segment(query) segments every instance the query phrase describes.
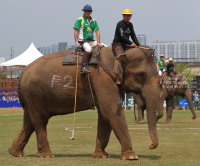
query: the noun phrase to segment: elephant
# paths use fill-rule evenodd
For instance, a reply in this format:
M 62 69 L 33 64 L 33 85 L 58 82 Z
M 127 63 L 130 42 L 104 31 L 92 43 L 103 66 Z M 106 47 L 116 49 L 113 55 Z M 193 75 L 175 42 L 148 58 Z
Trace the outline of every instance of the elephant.
M 157 107 L 157 112 L 158 112 L 157 116 L 157 120 L 159 120 L 162 116 L 163 118 L 163 105 L 165 99 L 166 101 L 166 123 L 171 124 L 172 122 L 173 102 L 174 95 L 182 96 L 187 98 L 190 108 L 191 111 L 193 115 L 192 119 L 196 119 L 196 115 L 192 101 L 192 94 L 190 90 L 189 84 L 185 75 L 181 73 L 177 73 L 174 78 L 167 75 L 166 74 L 163 78 L 162 85 L 158 84 L 158 93 L 160 94 L 158 98 Z M 138 109 L 138 123 L 144 123 L 144 110 L 146 109 L 146 105 L 144 100 L 142 96 L 139 94 L 134 94 L 134 99 Z
M 66 51 L 62 51 L 43 56 L 30 64 L 21 73 L 18 84 L 18 94 L 20 102 L 24 110 L 24 115 L 22 128 L 19 134 L 13 141 L 10 148 L 8 149 L 9 153 L 17 157 L 24 157 L 24 148 L 33 132 L 36 131 L 37 145 L 36 157 L 54 157 L 54 155 L 50 149 L 46 129 L 49 119 L 54 116 L 59 115 L 69 114 L 74 112 L 74 95 L 76 75 L 76 65 L 62 65 L 62 61 L 63 57 L 66 53 Z M 90 75 L 78 74 L 78 88 L 76 112 L 90 109 L 94 107 L 91 90 L 94 95 L 95 106 L 98 108 L 98 123 L 96 143 L 96 147 L 92 157 L 97 158 L 106 158 L 110 155 L 104 150 L 108 144 L 111 132 L 113 129 L 115 135 L 121 144 L 121 159 L 126 160 L 138 159 L 138 155 L 133 151 L 131 139 L 127 124 L 120 100 L 121 95 L 119 86 L 111 78 L 100 65 L 89 65 Z M 124 67 L 123 80 L 121 84 L 123 91 L 141 94 L 147 103 L 147 107 L 150 137 L 151 137 L 152 143 L 148 149 L 155 149 L 158 145 L 158 139 L 156 125 L 157 120 L 156 117 L 157 95 L 156 72 L 156 67 L 154 61 L 154 50 L 141 48 L 133 48 L 125 51 L 126 56 L 123 56 Z M 112 75 L 113 71 L 115 60 L 111 47 L 103 47 L 100 51 L 100 60 Z M 88 76 L 91 84 L 91 89 L 88 82 Z M 80 66 L 78 66 L 78 70 L 80 71 Z

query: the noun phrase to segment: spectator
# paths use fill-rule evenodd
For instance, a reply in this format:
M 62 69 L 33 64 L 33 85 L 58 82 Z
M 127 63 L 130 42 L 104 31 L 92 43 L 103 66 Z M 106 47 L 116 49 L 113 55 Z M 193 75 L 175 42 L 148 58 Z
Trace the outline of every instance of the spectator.
M 194 104 L 195 110 L 197 110 L 198 104 L 198 92 L 196 90 L 193 95 L 194 97 Z

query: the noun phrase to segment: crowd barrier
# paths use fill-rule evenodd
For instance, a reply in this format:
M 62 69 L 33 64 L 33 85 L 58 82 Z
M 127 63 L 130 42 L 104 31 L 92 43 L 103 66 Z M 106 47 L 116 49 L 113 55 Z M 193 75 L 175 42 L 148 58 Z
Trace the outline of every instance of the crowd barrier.
M 6 80 L 0 80 L 0 107 L 22 107 L 19 101 L 18 94 L 17 84 L 17 80 L 15 79 L 11 80 L 13 79 L 8 79 Z
M 5 88 L 0 88 L 0 107 L 22 107 L 19 101 L 18 94 L 18 89 L 16 88 L 11 88 L 3 89 Z
M 188 101 L 185 99 L 179 99 L 178 102 L 178 107 L 189 107 Z

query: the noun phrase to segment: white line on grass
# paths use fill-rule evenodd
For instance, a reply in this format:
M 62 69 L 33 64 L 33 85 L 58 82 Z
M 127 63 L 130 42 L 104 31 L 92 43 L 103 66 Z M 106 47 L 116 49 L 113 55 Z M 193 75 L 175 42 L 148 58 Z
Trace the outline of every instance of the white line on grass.
M 19 116 L 20 115 L 20 116 L 24 114 L 13 114 L 15 115 L 1 115 L 4 116 Z

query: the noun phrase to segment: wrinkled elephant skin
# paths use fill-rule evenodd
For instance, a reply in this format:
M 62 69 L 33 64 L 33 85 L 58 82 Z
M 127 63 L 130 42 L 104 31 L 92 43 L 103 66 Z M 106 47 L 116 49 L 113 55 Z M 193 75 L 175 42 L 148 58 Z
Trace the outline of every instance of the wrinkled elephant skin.
M 49 120 L 52 116 L 68 114 L 73 113 L 74 109 L 74 95 L 76 75 L 76 65 L 62 66 L 63 55 L 66 51 L 62 51 L 53 54 L 47 55 L 38 59 L 24 69 L 20 76 L 18 84 L 18 93 L 21 104 L 24 110 L 24 116 L 22 129 L 18 135 L 14 140 L 9 150 L 11 154 L 17 157 L 24 157 L 24 148 L 33 132 L 36 131 L 37 145 L 38 151 L 36 155 L 38 157 L 54 157 L 54 155 L 51 151 L 49 145 L 46 128 Z M 121 145 L 121 159 L 138 159 L 138 157 L 132 149 L 132 144 L 125 117 L 124 112 L 120 103 L 120 91 L 117 85 L 103 69 L 103 68 L 96 65 L 90 65 L 88 69 L 92 72 L 89 74 L 92 90 L 94 94 L 96 107 L 98 108 L 98 126 L 97 130 L 96 147 L 92 157 L 99 158 L 106 158 L 110 155 L 104 151 L 109 141 L 111 131 L 113 130 Z M 158 147 L 158 140 L 156 128 L 156 104 L 157 92 L 156 77 L 156 68 L 154 62 L 154 58 L 153 54 L 150 50 L 146 52 L 138 48 L 127 50 L 126 53 L 126 64 L 122 86 L 125 91 L 129 92 L 140 93 L 146 101 L 147 105 L 149 124 L 149 130 L 152 141 L 151 149 Z M 88 80 L 84 74 L 80 75 L 79 73 L 78 77 L 77 112 L 89 109 L 94 106 Z M 104 48 L 101 49 L 101 61 L 107 66 L 108 70 L 112 73 L 114 65 L 114 56 L 110 47 Z

